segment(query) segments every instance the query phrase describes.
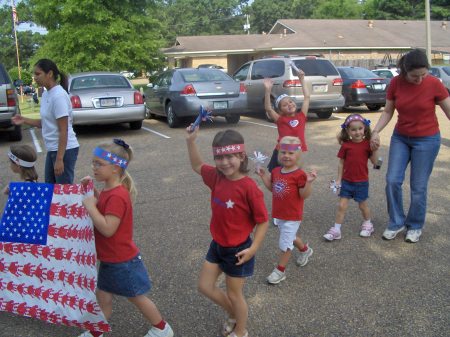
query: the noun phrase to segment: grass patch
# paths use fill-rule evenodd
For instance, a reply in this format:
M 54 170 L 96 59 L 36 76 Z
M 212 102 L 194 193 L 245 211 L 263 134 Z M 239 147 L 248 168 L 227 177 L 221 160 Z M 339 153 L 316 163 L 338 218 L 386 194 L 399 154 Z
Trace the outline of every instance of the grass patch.
M 29 118 L 40 118 L 40 112 L 39 114 L 40 108 L 40 104 L 35 104 L 31 96 L 21 96 L 23 97 L 18 97 L 19 104 L 21 115 L 22 115 Z

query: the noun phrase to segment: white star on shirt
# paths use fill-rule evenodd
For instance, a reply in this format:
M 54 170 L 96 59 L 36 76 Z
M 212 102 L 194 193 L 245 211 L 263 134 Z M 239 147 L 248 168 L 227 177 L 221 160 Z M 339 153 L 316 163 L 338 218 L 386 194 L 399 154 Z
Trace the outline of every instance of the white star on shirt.
M 233 208 L 233 207 L 235 203 L 230 199 L 226 202 L 227 208 L 227 209 L 229 208 Z

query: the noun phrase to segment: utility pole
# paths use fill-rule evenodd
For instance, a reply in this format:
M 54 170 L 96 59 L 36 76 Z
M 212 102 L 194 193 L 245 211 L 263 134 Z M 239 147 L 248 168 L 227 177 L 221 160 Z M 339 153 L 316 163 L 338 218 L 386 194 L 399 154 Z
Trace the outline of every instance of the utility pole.
M 432 65 L 431 43 L 431 39 L 430 20 L 430 0 L 425 0 L 425 6 L 426 26 L 426 51 L 428 60 L 430 65 Z
M 21 69 L 20 65 L 19 48 L 17 36 L 16 27 L 16 23 L 18 23 L 18 18 L 16 10 L 14 3 L 14 0 L 11 0 L 12 13 L 13 29 L 15 38 L 16 54 L 17 59 L 18 71 L 19 81 L 21 81 Z M 21 100 L 23 103 L 23 86 L 21 82 L 20 86 L 20 90 Z
M 250 33 L 250 29 L 249 16 L 247 13 L 246 18 L 246 24 L 244 24 L 244 31 L 247 31 L 247 35 L 251 34 Z

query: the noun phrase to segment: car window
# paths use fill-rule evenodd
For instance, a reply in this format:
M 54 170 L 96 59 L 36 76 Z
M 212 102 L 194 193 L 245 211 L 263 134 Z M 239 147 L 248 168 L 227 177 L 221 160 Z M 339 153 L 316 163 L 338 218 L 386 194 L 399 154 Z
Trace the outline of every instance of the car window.
M 279 77 L 283 76 L 285 71 L 285 62 L 282 60 L 266 60 L 262 61 L 254 62 L 251 73 L 251 79 L 254 80 Z
M 369 70 L 364 68 L 360 68 L 354 67 L 356 68 L 338 68 L 340 73 L 341 73 L 342 77 L 347 78 L 372 78 L 378 76 Z
M 199 82 L 222 81 L 226 81 L 230 80 L 229 76 L 228 76 L 224 73 L 223 72 L 218 70 L 200 71 L 196 70 L 191 70 L 193 71 L 185 71 L 181 72 L 182 79 L 186 82 Z
M 430 74 L 436 77 L 440 78 L 439 70 L 436 68 L 430 68 L 429 71 Z
M 376 70 L 372 72 L 376 73 L 375 74 L 381 77 L 388 78 L 393 78 L 394 76 L 391 71 L 385 70 Z
M 332 63 L 327 60 L 317 59 L 302 59 L 298 60 L 294 60 L 296 67 L 304 71 L 306 76 L 339 76 L 338 72 Z
M 130 85 L 127 80 L 123 76 L 113 75 L 91 75 L 87 76 L 78 77 L 73 79 L 71 85 L 71 90 L 87 89 L 96 88 L 130 88 Z
M 446 74 L 450 76 L 450 67 L 445 66 L 447 67 L 442 67 L 442 69 Z
M 243 81 L 247 79 L 248 71 L 249 73 L 250 63 L 243 65 L 234 75 L 233 77 L 234 79 L 239 81 Z
M 8 74 L 7 74 L 5 69 L 2 67 L 0 67 L 0 84 L 6 84 L 10 83 L 10 80 Z

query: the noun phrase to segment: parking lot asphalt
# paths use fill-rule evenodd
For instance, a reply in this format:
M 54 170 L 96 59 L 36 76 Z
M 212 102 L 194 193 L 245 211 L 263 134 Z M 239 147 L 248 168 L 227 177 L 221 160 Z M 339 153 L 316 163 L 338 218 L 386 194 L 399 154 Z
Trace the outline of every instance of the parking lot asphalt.
M 342 230 L 342 239 L 337 242 L 325 242 L 322 237 L 333 223 L 337 198 L 329 189 L 329 181 L 336 178 L 338 145 L 335 137 L 348 112 L 335 114 L 328 120 L 319 120 L 311 113 L 306 130 L 309 151 L 305 160 L 305 169 L 315 168 L 318 172 L 312 195 L 305 203 L 304 219 L 299 233 L 315 250 L 306 267 L 297 267 L 293 259 L 287 267 L 287 280 L 276 286 L 267 285 L 265 279 L 277 263 L 278 230 L 271 225 L 262 248 L 258 251 L 254 276 L 247 280 L 245 292 L 249 305 L 249 337 L 350 336 L 367 337 L 371 336 L 396 337 L 408 336 L 433 337 L 450 335 L 450 228 L 449 224 L 450 180 L 450 123 L 442 113 L 438 113 L 442 132 L 442 144 L 429 185 L 428 210 L 424 233 L 417 245 L 405 243 L 401 235 L 393 241 L 382 241 L 381 236 L 387 221 L 386 203 L 384 189 L 389 139 L 394 125 L 393 121 L 382 133 L 381 155 L 385 158 L 381 170 L 370 169 L 370 205 L 376 232 L 367 240 L 358 236 L 361 216 L 356 203 L 350 204 Z M 137 184 L 139 194 L 134 209 L 135 238 L 153 281 L 153 288 L 150 295 L 178 337 L 220 337 L 220 329 L 225 317 L 221 309 L 199 294 L 196 287 L 197 277 L 210 241 L 209 224 L 210 215 L 209 190 L 191 169 L 188 161 L 183 129 L 169 129 L 164 119 L 146 120 L 143 130 L 131 131 L 125 126 L 87 127 L 77 129 L 81 149 L 75 174 L 78 179 L 90 173 L 91 151 L 99 143 L 115 137 L 123 138 L 134 148 L 136 156 L 129 166 L 129 171 Z M 211 143 L 215 132 L 232 127 L 243 134 L 248 152 L 259 150 L 270 155 L 275 143 L 277 132 L 273 125 L 262 118 L 244 117 L 237 125 L 229 126 L 221 118 L 202 126 L 197 142 L 204 160 L 212 164 Z M 0 312 L 0 337 L 56 337 L 77 336 L 81 330 L 46 323 Z M 111 323 L 113 331 L 104 337 L 137 337 L 146 335 L 149 325 L 135 308 L 123 298 L 116 298 Z M 16 177 L 10 171 L 6 153 L 10 144 L 1 135 L 0 146 L 1 188 Z M 381 113 L 370 113 L 366 110 L 353 110 L 361 113 L 375 124 Z M 43 177 L 44 154 L 40 154 L 37 168 Z M 409 197 L 409 181 L 407 176 L 404 186 L 405 205 Z M 23 143 L 33 144 L 29 132 L 25 130 Z M 267 204 L 270 211 L 271 195 L 265 190 Z M 6 198 L 1 196 L 2 206 Z

